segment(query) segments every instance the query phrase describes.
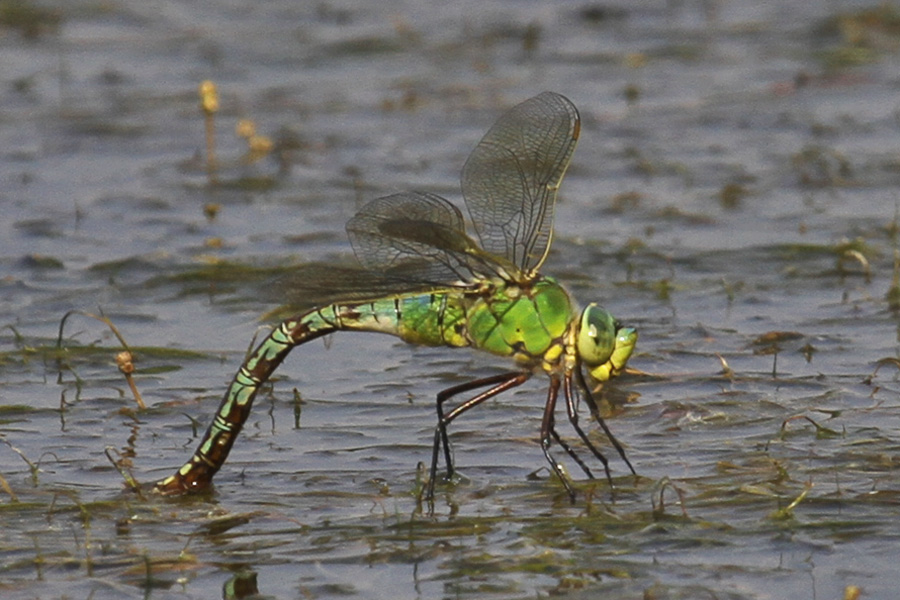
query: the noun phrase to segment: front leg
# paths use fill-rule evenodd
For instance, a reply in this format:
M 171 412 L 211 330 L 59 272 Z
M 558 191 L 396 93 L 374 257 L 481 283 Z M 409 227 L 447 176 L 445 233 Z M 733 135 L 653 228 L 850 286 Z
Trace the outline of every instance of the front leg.
M 619 455 L 629 468 L 632 474 L 636 475 L 636 471 L 627 456 L 623 447 L 616 437 L 614 436 L 603 418 L 600 414 L 598 405 L 591 392 L 581 368 L 577 368 L 575 372 L 577 379 L 578 385 L 581 389 L 585 401 L 588 406 L 591 413 L 598 422 L 609 440 Z M 606 464 L 606 461 L 602 461 L 606 468 L 607 476 L 609 479 L 609 470 Z
M 607 480 L 612 488 L 612 479 L 607 458 L 597 449 L 584 432 L 580 426 L 572 383 L 573 374 L 570 372 L 564 376 L 563 386 L 568 418 L 570 423 L 582 441 L 599 461 L 603 464 Z M 593 413 L 596 408 L 596 404 L 591 396 L 586 402 L 592 410 Z M 599 411 L 596 411 L 597 416 L 599 420 Z

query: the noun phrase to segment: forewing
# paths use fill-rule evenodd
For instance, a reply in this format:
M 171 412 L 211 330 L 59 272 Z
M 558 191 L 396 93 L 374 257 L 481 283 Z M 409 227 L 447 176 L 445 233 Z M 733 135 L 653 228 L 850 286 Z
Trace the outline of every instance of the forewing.
M 580 132 L 580 118 L 576 108 L 567 98 L 552 92 L 545 92 L 516 106 L 502 116 L 485 135 L 466 161 L 462 174 L 462 188 L 467 206 L 482 247 L 489 253 L 503 257 L 520 269 L 527 276 L 532 276 L 544 261 L 551 241 L 554 207 L 558 188 L 568 166 Z
M 308 263 L 294 268 L 290 274 L 276 279 L 268 288 L 272 300 L 283 305 L 265 315 L 267 319 L 282 318 L 317 307 L 323 307 L 338 302 L 363 302 L 406 293 L 438 292 L 448 290 L 450 286 L 431 285 L 417 281 L 410 271 L 418 272 L 419 267 L 410 261 L 401 267 L 382 272 L 372 271 L 357 265 L 341 265 L 318 263 Z
M 346 229 L 355 253 L 362 266 L 374 272 L 386 273 L 427 284 L 449 284 L 475 281 L 480 271 L 478 259 L 483 253 L 465 231 L 462 214 L 454 205 L 437 195 L 418 192 L 404 192 L 376 199 L 368 203 L 347 224 Z

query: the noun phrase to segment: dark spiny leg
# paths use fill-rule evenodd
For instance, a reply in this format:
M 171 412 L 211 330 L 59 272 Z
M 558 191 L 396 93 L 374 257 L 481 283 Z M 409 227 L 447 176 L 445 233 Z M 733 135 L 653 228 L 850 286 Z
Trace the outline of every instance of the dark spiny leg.
M 434 489 L 437 473 L 437 465 L 441 443 L 444 447 L 447 470 L 447 479 L 453 476 L 453 466 L 447 427 L 453 420 L 471 408 L 509 389 L 519 386 L 530 378 L 531 374 L 527 372 L 509 372 L 503 374 L 476 380 L 455 386 L 442 391 L 437 395 L 436 410 L 438 417 L 438 424 L 436 428 L 430 474 L 426 499 L 433 499 Z M 494 386 L 480 394 L 464 402 L 452 410 L 445 417 L 443 410 L 443 404 L 455 395 L 490 385 Z
M 452 458 L 446 425 L 463 412 L 489 398 L 524 381 L 495 390 L 488 390 L 482 394 L 465 402 L 451 412 L 450 416 L 445 419 L 443 412 L 443 404 L 454 396 L 463 393 L 471 391 L 478 388 L 496 384 L 503 385 L 508 381 L 517 379 L 523 374 L 518 372 L 510 372 L 469 382 L 449 388 L 440 392 L 437 396 L 436 410 L 438 418 L 435 441 L 435 458 L 439 452 L 439 445 L 443 442 L 448 471 L 448 476 L 452 475 L 453 469 Z
M 560 436 L 555 427 L 550 431 L 554 439 L 567 453 L 579 466 L 590 479 L 594 479 L 594 477 L 588 466 L 583 461 Z
M 572 373 L 567 373 L 564 379 L 564 392 L 566 403 L 568 418 L 571 424 L 583 442 L 594 455 L 603 465 L 608 482 L 612 487 L 612 479 L 607 458 L 595 447 L 581 428 L 579 424 L 579 419 L 575 402 L 576 397 L 573 393 L 572 384 Z M 592 398 L 589 404 L 593 402 Z
M 636 471 L 627 457 L 624 449 L 609 429 L 605 421 L 599 413 L 599 409 L 582 372 L 579 367 L 576 371 L 578 379 L 578 383 L 584 394 L 584 398 L 593 416 L 599 423 L 605 434 L 620 456 L 629 468 L 632 474 L 636 475 Z
M 554 434 L 554 414 L 559 388 L 561 383 L 558 375 L 550 375 L 550 385 L 542 419 L 540 441 L 543 452 L 553 471 L 565 487 L 570 497 L 571 502 L 574 504 L 575 500 L 575 493 L 571 485 L 562 471 L 561 467 L 551 455 L 549 451 L 551 438 Z
M 435 431 L 435 439 L 433 449 L 432 472 L 431 476 L 433 481 L 441 444 L 443 444 L 448 473 L 448 479 L 453 473 L 453 464 L 451 448 L 449 442 L 443 408 L 445 403 L 456 395 L 468 392 L 481 387 L 503 383 L 519 374 L 511 372 L 476 380 L 445 389 L 438 393 L 436 399 L 436 410 L 438 421 Z

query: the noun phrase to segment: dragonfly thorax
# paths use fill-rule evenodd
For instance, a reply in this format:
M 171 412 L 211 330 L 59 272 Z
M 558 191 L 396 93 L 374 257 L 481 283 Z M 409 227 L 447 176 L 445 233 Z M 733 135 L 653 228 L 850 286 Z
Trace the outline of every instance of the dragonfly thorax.
M 554 355 L 553 360 L 557 359 L 574 316 L 572 301 L 567 292 L 552 278 L 540 278 L 525 287 L 510 283 L 497 286 L 490 295 L 478 296 L 466 309 L 465 327 L 469 341 L 469 345 L 498 355 L 511 357 L 522 366 L 540 364 L 548 352 Z

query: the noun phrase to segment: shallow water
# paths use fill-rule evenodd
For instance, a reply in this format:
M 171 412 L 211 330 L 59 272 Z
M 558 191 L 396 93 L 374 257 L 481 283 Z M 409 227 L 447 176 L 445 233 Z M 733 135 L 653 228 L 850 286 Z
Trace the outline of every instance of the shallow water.
M 838 598 L 858 587 L 862 598 L 894 598 L 893 557 L 900 541 L 898 315 L 892 296 L 898 226 L 898 16 L 871 3 L 527 3 L 484 0 L 458 3 L 293 3 L 47 2 L 23 21 L 2 12 L 0 90 L 0 326 L 0 476 L 0 594 L 5 598 L 415 597 Z M 429 460 L 437 391 L 499 371 L 505 363 L 475 352 L 409 347 L 387 337 L 344 334 L 296 349 L 263 395 L 209 498 L 163 499 L 127 493 L 107 451 L 145 484 L 168 475 L 190 455 L 266 312 L 278 302 L 269 280 L 303 261 L 346 258 L 345 222 L 366 200 L 406 188 L 437 192 L 459 203 L 458 174 L 469 151 L 502 111 L 547 88 L 569 96 L 583 114 L 582 137 L 560 195 L 553 252 L 543 270 L 562 279 L 582 302 L 597 300 L 642 334 L 632 365 L 648 375 L 624 377 L 607 387 L 611 425 L 640 475 L 612 460 L 616 492 L 567 463 L 580 494 L 574 506 L 547 472 L 537 441 L 545 383 L 538 378 L 457 420 L 451 431 L 460 480 L 440 487 L 434 517 L 416 503 L 417 463 Z M 65 320 L 63 352 L 55 349 L 60 322 L 71 309 L 108 316 L 137 355 L 135 380 L 149 408 L 139 412 L 114 361 L 119 344 L 105 324 L 79 313 Z M 204 126 L 195 89 L 204 78 L 219 84 L 221 110 L 216 117 L 219 184 L 211 184 L 204 168 Z M 276 150 L 250 165 L 233 128 L 240 117 L 252 118 Z M 597 430 L 595 442 L 615 454 Z

